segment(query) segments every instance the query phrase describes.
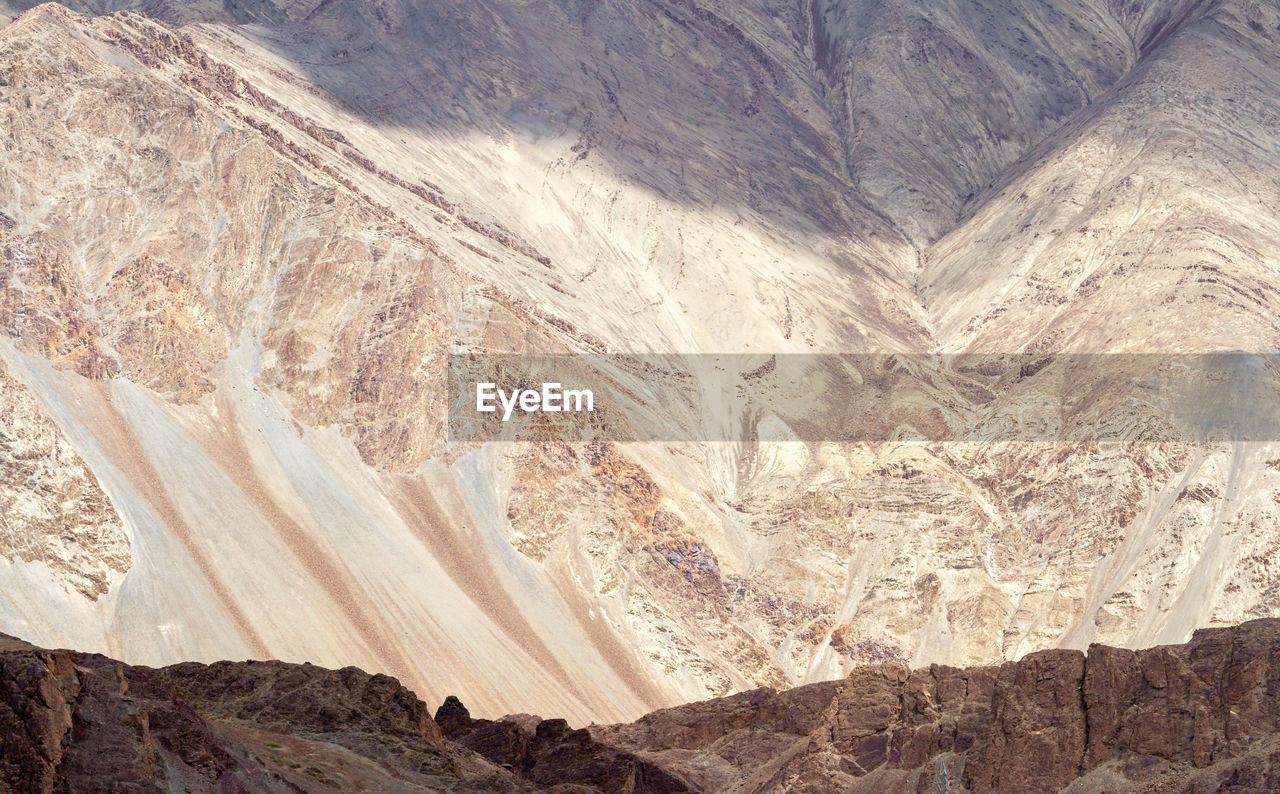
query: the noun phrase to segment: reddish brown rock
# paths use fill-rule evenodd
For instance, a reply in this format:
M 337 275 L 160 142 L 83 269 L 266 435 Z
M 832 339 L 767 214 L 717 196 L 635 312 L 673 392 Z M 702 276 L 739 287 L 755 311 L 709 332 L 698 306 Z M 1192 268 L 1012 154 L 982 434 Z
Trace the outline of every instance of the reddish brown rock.
M 516 715 L 497 720 L 474 719 L 458 698 L 448 697 L 432 718 L 419 698 L 388 676 L 275 662 L 183 664 L 157 670 L 128 666 L 97 655 L 40 650 L 15 640 L 0 639 L 0 780 L 15 791 L 163 790 L 180 786 L 192 791 L 385 790 L 513 791 L 535 789 L 608 792 L 758 791 L 963 792 L 1142 791 L 1161 792 L 1270 791 L 1280 783 L 1280 620 L 1259 620 L 1238 627 L 1202 630 L 1187 644 L 1134 651 L 1095 646 L 1087 652 L 1048 650 L 999 667 L 910 669 L 896 663 L 861 667 L 845 679 L 778 692 L 764 689 L 650 713 L 631 724 L 573 729 L 565 720 Z
M 497 721 L 472 719 L 465 707 L 456 697 L 450 696 L 438 710 L 435 719 L 448 739 L 476 752 L 491 761 L 542 787 L 569 784 L 600 792 L 686 792 L 692 790 L 685 782 L 655 764 L 597 740 L 586 729 L 572 730 L 564 719 L 540 720 L 530 729 L 512 717 Z
M 40 649 L 0 636 L 0 789 L 24 792 L 156 791 L 237 792 L 385 790 L 524 791 L 532 787 L 514 776 L 445 741 L 420 700 L 393 679 L 349 668 L 335 670 L 276 662 L 185 664 L 163 669 L 130 667 L 98 655 Z
M 597 739 L 632 751 L 690 779 L 701 788 L 886 791 L 1053 792 L 1080 780 L 1084 790 L 1212 791 L 1229 784 L 1260 791 L 1277 778 L 1280 707 L 1280 620 L 1259 620 L 1237 627 L 1197 631 L 1189 644 L 1133 651 L 1094 645 L 1087 654 L 1069 650 L 1044 651 L 1001 666 L 960 669 L 938 666 L 912 671 L 896 663 L 861 667 L 843 681 L 807 686 L 776 694 L 768 690 L 656 712 L 630 725 L 592 728 Z M 749 739 L 756 751 L 732 756 L 719 751 Z
M 80 270 L 69 261 L 65 251 L 45 234 L 37 233 L 23 238 L 9 234 L 0 239 L 0 330 L 14 339 L 17 347 L 27 353 L 49 359 L 58 367 L 72 370 L 92 379 L 103 379 L 115 375 L 119 369 L 118 363 L 102 349 L 99 327 L 85 312 L 86 296 Z
M 106 336 L 112 348 L 120 355 L 123 374 L 134 382 L 152 389 L 179 403 L 189 403 L 214 390 L 209 368 L 227 355 L 226 329 L 202 300 L 198 287 L 187 273 L 145 254 L 116 270 L 107 286 L 107 294 L 96 302 L 97 310 L 107 327 Z

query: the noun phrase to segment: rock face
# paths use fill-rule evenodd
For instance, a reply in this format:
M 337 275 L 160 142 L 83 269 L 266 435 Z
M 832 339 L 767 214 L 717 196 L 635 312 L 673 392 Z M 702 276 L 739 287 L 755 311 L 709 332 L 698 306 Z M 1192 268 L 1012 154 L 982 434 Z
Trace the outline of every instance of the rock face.
M 963 669 L 935 666 L 914 670 L 892 663 L 857 668 L 847 678 L 784 691 L 764 690 L 658 711 L 629 724 L 571 729 L 565 720 L 513 714 L 500 720 L 473 719 L 457 697 L 447 698 L 432 717 L 418 698 L 387 676 L 274 662 L 183 664 L 161 669 L 133 668 L 93 654 L 40 650 L 8 638 L 0 646 L 0 724 L 8 738 L 0 749 L 0 779 L 15 791 L 92 790 L 284 791 L 377 790 L 672 792 L 703 791 L 921 792 L 1268 791 L 1280 783 L 1280 620 L 1259 620 L 1238 627 L 1198 630 L 1189 644 L 1134 651 L 1095 645 L 1086 652 L 1049 649 L 997 667 Z
M 589 729 L 571 729 L 564 719 L 506 717 L 498 721 L 472 719 L 465 707 L 455 696 L 449 696 L 436 712 L 435 721 L 446 738 L 542 787 L 554 786 L 559 783 L 574 783 L 605 792 L 687 792 L 692 790 L 683 780 L 668 773 L 659 766 L 596 740 Z
M 472 754 L 446 744 L 423 703 L 393 679 L 352 669 L 332 670 L 273 662 L 204 665 L 186 664 L 160 670 L 133 668 L 98 655 L 41 650 L 7 637 L 0 642 L 0 721 L 7 736 L 0 754 L 0 779 L 7 790 L 26 792 L 69 791 L 387 791 L 391 790 L 526 791 L 530 785 Z
M 1261 620 L 1230 628 L 1198 630 L 1189 644 L 1133 651 L 1095 645 L 1086 652 L 1050 649 L 998 667 L 961 669 L 937 666 L 916 670 L 890 664 L 858 668 L 846 679 L 777 693 L 767 690 L 652 713 L 631 724 L 590 729 L 596 740 L 626 749 L 689 780 L 697 790 L 762 791 L 947 791 L 956 792 L 1167 791 L 1267 790 L 1280 780 L 1277 734 L 1280 723 L 1275 677 L 1280 674 L 1280 621 Z
M 20 1 L 0 29 L 0 425 L 0 501 L 22 524 L 0 538 L 0 626 L 46 644 L 80 647 L 144 664 L 253 657 L 360 666 L 395 676 L 430 700 L 465 691 L 471 708 L 489 718 L 517 709 L 611 723 L 694 699 L 836 679 L 862 663 L 993 665 L 1043 649 L 1184 642 L 1194 629 L 1280 615 L 1280 444 L 1272 439 L 1191 444 L 1161 424 L 1137 384 L 1156 373 L 992 364 L 982 377 L 1010 387 L 986 404 L 982 382 L 929 384 L 949 415 L 984 413 L 991 435 L 979 443 L 799 441 L 772 416 L 744 415 L 753 443 L 460 443 L 445 433 L 449 352 L 749 354 L 758 387 L 784 394 L 823 375 L 814 368 L 788 380 L 766 366 L 776 357 L 805 353 L 1170 354 L 1279 348 L 1280 14 L 1271 4 L 1238 0 L 896 2 L 739 0 L 203 2 L 88 0 L 65 6 Z M 903 434 L 943 419 L 845 414 L 817 407 L 800 424 L 889 423 Z M 618 377 L 635 396 L 680 379 L 651 373 Z M 1006 441 L 999 429 L 1020 423 L 1046 428 L 1041 442 Z M 1047 394 L 1079 397 L 1065 413 L 1044 409 Z M 636 397 L 635 414 L 681 417 Z M 1120 441 L 1097 444 L 1090 431 L 1105 424 Z

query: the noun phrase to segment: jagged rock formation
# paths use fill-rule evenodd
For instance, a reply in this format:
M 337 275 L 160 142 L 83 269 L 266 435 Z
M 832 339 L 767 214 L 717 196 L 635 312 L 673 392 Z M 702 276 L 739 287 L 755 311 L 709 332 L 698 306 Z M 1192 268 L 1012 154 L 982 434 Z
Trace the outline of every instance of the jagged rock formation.
M 41 650 L 8 637 L 0 639 L 0 718 L 6 737 L 0 756 L 0 781 L 8 790 L 20 792 L 133 790 L 208 792 L 384 791 L 396 790 L 527 791 L 533 788 L 475 755 L 446 743 L 422 702 L 393 679 L 352 669 L 332 670 L 273 662 L 175 666 L 161 670 L 130 667 L 97 655 Z
M 1094 645 L 1087 651 L 1047 650 L 999 667 L 960 669 L 938 666 L 915 670 L 894 663 L 862 667 L 845 679 L 779 692 L 763 690 L 651 713 L 631 724 L 593 727 L 586 731 L 595 742 L 631 753 L 700 791 L 1001 792 L 1105 791 L 1266 791 L 1280 783 L 1280 707 L 1274 681 L 1280 673 L 1280 621 L 1264 620 L 1230 628 L 1199 630 L 1189 644 L 1133 651 Z M 458 704 L 444 704 L 436 717 L 445 736 L 519 768 L 549 754 L 546 722 L 531 736 L 526 720 L 507 718 L 497 724 L 457 719 Z
M 458 698 L 448 697 L 432 718 L 420 700 L 387 676 L 274 662 L 183 664 L 161 669 L 134 668 L 97 655 L 41 650 L 12 639 L 0 640 L 0 724 L 8 738 L 0 749 L 0 780 L 17 791 L 90 790 L 286 791 L 375 790 L 674 792 L 696 791 L 1001 792 L 1134 792 L 1269 791 L 1280 783 L 1280 620 L 1262 620 L 1235 627 L 1197 631 L 1190 644 L 1133 651 L 1094 645 L 1086 652 L 1050 649 L 998 667 L 910 669 L 893 663 L 861 667 L 846 678 L 785 691 L 762 690 L 650 713 L 633 723 L 573 729 L 563 720 L 516 714 L 496 721 L 472 719 Z
M 507 716 L 500 720 L 474 720 L 458 698 L 451 696 L 438 709 L 434 718 L 444 737 L 541 787 L 549 787 L 561 783 L 573 783 L 603 791 L 686 792 L 692 790 L 685 781 L 664 771 L 661 766 L 644 760 L 631 753 L 598 741 L 590 729 L 571 729 L 564 719 L 542 719 L 532 715 Z
M 362 666 L 396 676 L 432 700 L 460 690 L 478 714 L 533 709 L 577 720 L 619 720 L 695 698 L 837 678 L 859 662 L 987 664 L 1046 648 L 1183 642 L 1194 628 L 1276 615 L 1280 456 L 1273 441 L 1190 445 L 1160 425 L 1132 388 L 1141 371 L 1083 377 L 1062 364 L 990 375 L 1016 385 L 987 407 L 992 443 L 451 444 L 444 431 L 448 350 L 553 352 L 784 353 L 895 351 L 1083 353 L 1277 349 L 1280 10 L 1260 2 L 697 2 L 93 2 L 7 5 L 22 16 L 0 28 L 0 319 L 5 415 L 51 431 L 33 435 L 8 472 L 0 497 L 40 515 L 0 547 L 0 628 L 141 663 L 254 656 Z M 1001 424 L 1033 421 L 1048 427 L 1046 443 L 999 442 Z M 940 381 L 939 398 L 955 414 L 976 410 L 973 394 Z M 1040 412 L 1041 396 L 1085 394 L 1070 417 Z M 1103 421 L 1131 441 L 1094 445 L 1087 429 Z M 793 388 L 761 369 L 761 389 Z

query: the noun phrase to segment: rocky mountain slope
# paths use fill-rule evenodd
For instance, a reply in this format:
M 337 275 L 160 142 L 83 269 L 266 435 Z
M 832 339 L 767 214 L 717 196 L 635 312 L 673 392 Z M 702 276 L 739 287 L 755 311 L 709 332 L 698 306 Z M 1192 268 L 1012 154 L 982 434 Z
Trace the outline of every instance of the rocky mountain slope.
M 278 663 L 232 663 L 179 665 L 161 670 L 129 667 L 102 656 L 38 649 L 11 638 L 0 639 L 0 716 L 7 737 L 0 758 L 0 776 L 7 791 L 179 790 L 184 791 L 369 791 L 420 790 L 518 791 L 531 789 L 507 772 L 445 742 L 423 703 L 391 677 L 371 676 L 356 669 L 331 670 Z
M 1095 645 L 1086 652 L 1050 649 L 998 667 L 909 669 L 892 663 L 860 667 L 846 678 L 781 692 L 765 689 L 654 712 L 632 723 L 572 729 L 565 721 L 522 714 L 494 720 L 473 719 L 457 698 L 447 698 L 432 718 L 421 700 L 387 676 L 275 662 L 181 664 L 161 669 L 131 667 L 97 655 L 41 650 L 12 639 L 0 640 L 0 719 L 8 738 L 0 752 L 0 780 L 18 791 L 88 790 L 287 791 L 580 791 L 1121 792 L 1267 791 L 1280 784 L 1280 620 L 1260 620 L 1232 628 L 1198 630 L 1189 644 L 1133 651 Z
M 0 394 L 1 630 L 147 664 L 246 656 L 362 667 L 394 675 L 432 701 L 460 691 L 481 715 L 529 708 L 579 721 L 617 721 L 688 700 L 838 678 L 862 661 L 988 665 L 1044 648 L 1184 642 L 1195 628 L 1276 615 L 1280 453 L 1273 437 L 1191 443 L 1166 422 L 1140 383 L 1166 362 L 1080 369 L 1061 357 L 1025 371 L 995 354 L 1166 354 L 1275 350 L 1280 261 L 1280 8 L 1265 2 L 692 2 L 99 2 L 7 5 L 17 18 L 0 29 Z M 734 443 L 459 443 L 446 433 L 449 352 L 748 354 L 758 388 L 804 401 L 826 374 L 809 354 L 915 352 L 993 354 L 986 366 L 928 381 L 942 415 L 886 411 L 875 417 L 903 440 L 845 441 L 841 394 L 811 399 L 804 441 L 767 414 L 735 415 L 751 439 Z M 616 372 L 634 415 L 677 420 L 643 398 L 671 375 Z M 914 430 L 979 418 L 977 441 L 910 442 Z M 1042 440 L 1010 439 L 1009 426 L 1044 427 Z M 768 361 L 789 354 L 799 371 L 769 375 Z

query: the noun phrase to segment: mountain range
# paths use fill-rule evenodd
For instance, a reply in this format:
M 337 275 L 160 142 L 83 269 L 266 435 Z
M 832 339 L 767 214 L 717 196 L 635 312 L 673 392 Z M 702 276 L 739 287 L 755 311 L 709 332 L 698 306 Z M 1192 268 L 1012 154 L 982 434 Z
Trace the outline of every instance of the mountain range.
M 0 5 L 0 630 L 44 647 L 73 647 L 146 666 L 255 657 L 390 674 L 430 703 L 455 693 L 484 717 L 529 712 L 614 724 L 690 701 L 839 680 L 865 664 L 991 666 L 1041 650 L 1182 643 L 1196 630 L 1280 615 L 1280 437 L 1186 439 L 1142 384 L 1208 352 L 1258 354 L 1275 393 L 1280 269 L 1280 7 L 1250 0 L 571 0 L 388 0 L 8 3 Z M 613 357 L 622 363 L 605 377 L 632 401 L 601 419 L 606 427 L 719 415 L 720 403 L 674 409 L 646 394 L 714 385 L 707 375 L 644 370 L 643 357 L 732 356 L 746 364 L 725 376 L 792 405 L 790 425 L 762 412 L 729 415 L 749 431 L 741 441 L 459 440 L 449 434 L 451 357 L 495 354 Z M 890 410 L 825 387 L 834 355 L 878 355 L 905 386 Z M 988 363 L 935 378 L 894 355 L 959 354 Z M 978 416 L 976 438 L 917 439 Z M 848 440 L 840 429 L 885 425 L 887 439 Z M 1042 439 L 1014 438 L 1012 427 L 1043 427 Z

